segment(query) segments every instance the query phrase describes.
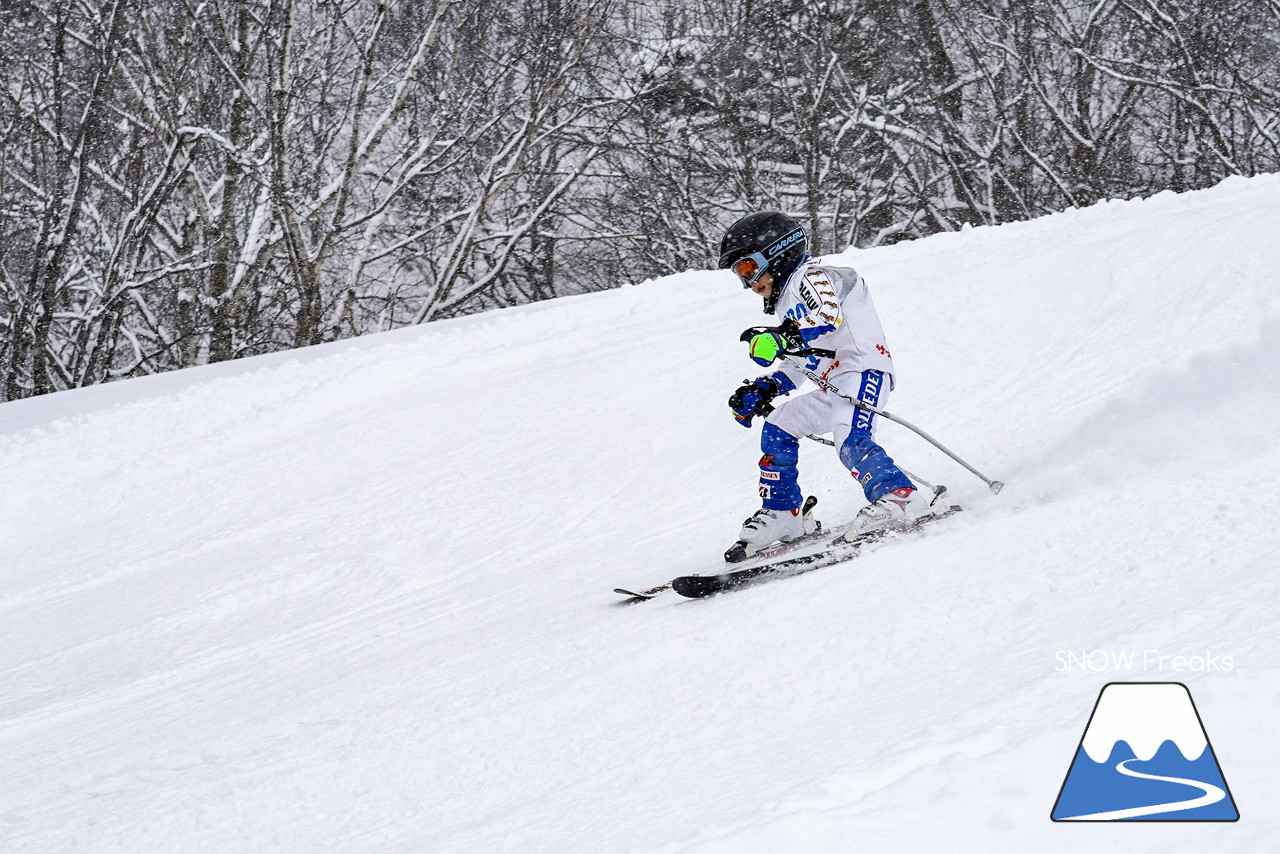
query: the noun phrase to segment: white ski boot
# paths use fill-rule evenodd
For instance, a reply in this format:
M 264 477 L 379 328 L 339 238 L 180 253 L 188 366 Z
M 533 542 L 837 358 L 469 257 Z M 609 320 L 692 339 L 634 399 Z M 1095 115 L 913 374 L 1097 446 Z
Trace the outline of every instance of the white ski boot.
M 821 529 L 821 523 L 812 517 L 812 510 L 817 502 L 815 497 L 810 496 L 801 507 L 790 511 L 761 508 L 744 522 L 737 542 L 726 551 L 725 558 L 727 562 L 734 563 L 750 558 L 766 547 L 776 542 L 788 542 Z
M 922 518 L 950 511 L 946 488 L 939 486 L 931 496 L 915 488 L 905 487 L 891 491 L 872 503 L 862 508 L 841 538 L 846 541 L 852 541 L 872 532 L 899 527 L 905 527 Z

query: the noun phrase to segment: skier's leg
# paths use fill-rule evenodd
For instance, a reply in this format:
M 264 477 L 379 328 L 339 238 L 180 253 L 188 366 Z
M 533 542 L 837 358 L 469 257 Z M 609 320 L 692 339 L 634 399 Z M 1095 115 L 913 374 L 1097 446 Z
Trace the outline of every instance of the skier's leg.
M 791 510 L 800 506 L 804 498 L 798 483 L 799 438 L 811 432 L 826 432 L 830 406 L 825 395 L 818 392 L 811 392 L 779 405 L 767 418 L 761 432 L 760 487 L 763 507 L 774 510 Z
M 910 522 L 934 511 L 930 498 L 921 493 L 876 441 L 874 437 L 877 419 L 874 413 L 856 407 L 847 401 L 837 398 L 840 405 L 832 404 L 834 432 L 841 461 L 859 482 L 869 503 L 859 511 L 843 536 L 847 539 L 854 539 L 878 530 Z M 860 374 L 850 374 L 840 386 L 844 388 L 858 387 L 857 398 L 870 405 L 883 407 L 887 400 L 891 380 L 877 371 L 867 371 Z
M 768 416 L 762 428 L 759 490 L 763 507 L 745 521 L 738 538 L 749 547 L 741 553 L 744 558 L 760 547 L 776 541 L 787 541 L 803 534 L 813 523 L 802 515 L 803 495 L 798 484 L 799 437 L 816 430 L 825 431 L 827 405 L 816 392 L 785 402 Z
M 761 435 L 760 482 L 759 489 L 763 507 L 772 510 L 791 510 L 800 506 L 803 498 L 798 482 L 798 463 L 799 443 L 798 438 L 772 423 L 765 421 Z
M 874 414 L 840 398 L 832 396 L 832 428 L 841 461 L 863 488 L 867 502 L 874 503 L 888 493 L 902 489 L 915 489 L 915 486 L 874 438 L 878 419 Z M 856 399 L 873 406 L 884 407 L 889 394 L 891 378 L 878 371 L 848 374 L 844 381 L 845 388 L 857 383 Z

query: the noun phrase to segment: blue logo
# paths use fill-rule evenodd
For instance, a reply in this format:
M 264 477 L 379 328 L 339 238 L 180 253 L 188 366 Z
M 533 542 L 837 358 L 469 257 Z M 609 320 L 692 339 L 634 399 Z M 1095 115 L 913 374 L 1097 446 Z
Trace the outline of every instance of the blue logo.
M 1101 821 L 1124 820 L 1169 821 L 1237 821 L 1239 814 L 1188 689 L 1181 683 L 1111 683 L 1103 687 L 1050 816 L 1055 821 Z
M 805 238 L 805 233 L 802 229 L 797 228 L 774 243 L 766 250 L 766 256 L 771 260 L 798 242 Z
M 786 312 L 786 316 L 794 320 L 799 321 L 808 315 L 809 311 L 808 306 L 803 303 L 798 303 Z

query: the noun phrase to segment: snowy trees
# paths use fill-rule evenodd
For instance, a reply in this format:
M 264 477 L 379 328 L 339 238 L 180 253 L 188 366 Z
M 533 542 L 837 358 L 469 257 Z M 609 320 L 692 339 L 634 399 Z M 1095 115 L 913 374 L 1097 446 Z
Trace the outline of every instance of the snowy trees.
M 0 253 L 0 394 L 9 399 L 136 374 L 309 344 L 485 307 L 555 295 L 550 275 L 509 275 L 509 265 L 535 243 L 549 241 L 560 203 L 598 157 L 614 99 L 591 89 L 588 71 L 608 9 L 604 1 L 529 0 L 515 7 L 439 0 L 434 3 L 231 0 L 158 4 L 32 1 L 5 14 L 3 48 L 10 73 L 0 150 Z
M 780 206 L 805 221 L 820 251 L 889 242 L 969 224 L 998 223 L 1110 197 L 1206 186 L 1225 176 L 1280 169 L 1280 9 L 1273 0 L 844 0 L 783 4 L 733 0 L 632 4 L 614 0 L 428 0 L 216 0 L 147 4 L 125 0 L 27 0 L 0 11 L 0 55 L 7 72 L 0 126 L 0 398 L 10 399 L 127 376 L 305 345 L 704 266 L 723 226 L 749 208 Z
M 712 0 L 701 18 L 706 36 L 668 39 L 662 54 L 672 69 L 675 119 L 697 128 L 693 147 L 708 153 L 699 164 L 673 144 L 648 157 L 669 161 L 658 189 L 679 177 L 689 196 L 711 198 L 702 211 L 741 210 L 776 204 L 805 218 L 822 251 L 891 241 L 972 224 L 993 224 L 1113 197 L 1206 186 L 1226 176 L 1280 169 L 1276 140 L 1280 119 L 1280 8 L 1263 0 L 1007 0 L 1003 2 L 832 2 L 768 6 L 744 0 Z M 664 232 L 664 245 L 695 233 L 692 222 Z

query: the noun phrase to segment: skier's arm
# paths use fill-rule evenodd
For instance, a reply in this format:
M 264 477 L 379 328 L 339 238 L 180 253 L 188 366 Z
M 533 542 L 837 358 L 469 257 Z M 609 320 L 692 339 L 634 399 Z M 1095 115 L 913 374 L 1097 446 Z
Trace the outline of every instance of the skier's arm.
M 821 269 L 814 269 L 806 273 L 797 285 L 799 299 L 808 308 L 808 312 L 797 321 L 798 330 L 804 344 L 811 345 L 818 339 L 827 334 L 836 331 L 843 323 L 839 299 L 835 287 L 827 273 Z
M 791 389 L 796 388 L 808 378 L 805 375 L 799 368 L 783 363 L 781 363 L 777 372 L 773 375 L 783 379 L 790 384 Z

